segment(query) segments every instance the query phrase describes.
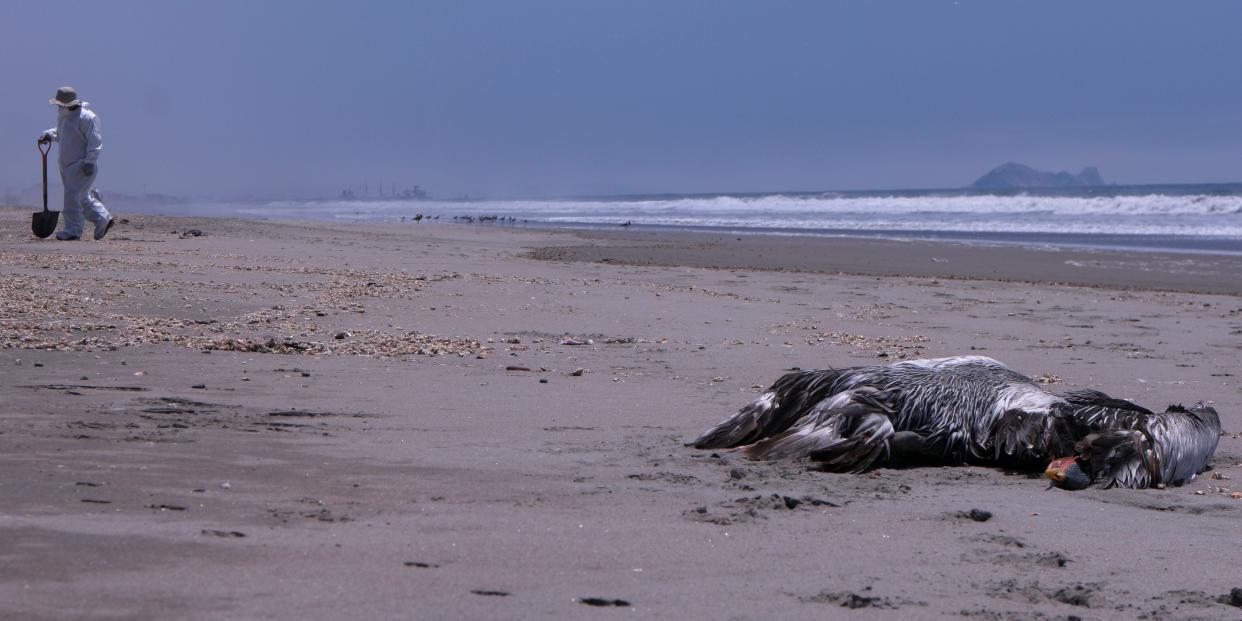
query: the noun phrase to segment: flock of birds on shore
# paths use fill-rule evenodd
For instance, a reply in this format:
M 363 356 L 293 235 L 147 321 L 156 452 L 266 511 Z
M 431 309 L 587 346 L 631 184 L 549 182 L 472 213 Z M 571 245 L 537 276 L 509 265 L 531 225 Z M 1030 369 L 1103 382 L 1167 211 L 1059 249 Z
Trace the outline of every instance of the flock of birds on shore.
M 1054 393 L 993 359 L 978 355 L 905 361 L 887 365 L 801 371 L 785 374 L 757 399 L 689 443 L 697 449 L 734 449 L 755 460 L 807 458 L 826 471 L 859 473 L 880 467 L 974 464 L 1044 472 L 1054 486 L 1075 491 L 1089 487 L 1160 488 L 1185 484 L 1208 468 L 1222 428 L 1215 408 L 1201 402 L 1188 407 L 1173 405 L 1160 413 L 1088 388 Z
M 481 223 L 492 222 L 508 222 L 515 223 L 519 222 L 526 223 L 527 219 L 521 219 L 510 216 L 488 215 L 455 215 L 451 219 L 459 222 L 472 223 L 477 222 Z M 439 220 L 440 215 L 425 215 L 420 212 L 412 216 L 401 216 L 401 221 L 421 222 L 423 220 Z
M 490 222 L 509 223 L 529 223 L 527 219 L 510 216 L 488 215 L 454 215 L 451 220 L 467 223 L 486 223 Z M 401 222 L 411 221 L 414 222 L 420 222 L 425 219 L 430 220 L 439 220 L 439 215 L 426 215 L 419 213 L 412 216 L 401 216 Z M 633 225 L 632 221 L 628 220 L 617 225 L 623 228 L 627 228 Z

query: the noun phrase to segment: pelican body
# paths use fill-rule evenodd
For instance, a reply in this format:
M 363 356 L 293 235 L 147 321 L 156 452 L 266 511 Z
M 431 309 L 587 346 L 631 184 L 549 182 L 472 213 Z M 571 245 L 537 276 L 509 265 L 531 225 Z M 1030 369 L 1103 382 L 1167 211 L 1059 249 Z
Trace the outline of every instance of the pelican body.
M 829 471 L 858 472 L 885 465 L 977 463 L 1027 469 L 1046 465 L 1045 474 L 1059 487 L 1077 490 L 1088 486 L 1153 487 L 1184 484 L 1206 469 L 1217 444 L 1221 424 L 1215 409 L 1202 403 L 1188 408 L 1173 406 L 1161 414 L 1090 389 L 1055 394 L 990 357 L 964 356 L 946 358 L 905 361 L 887 365 L 791 372 L 779 379 L 758 398 L 690 443 L 700 449 L 737 448 L 750 459 L 810 458 Z

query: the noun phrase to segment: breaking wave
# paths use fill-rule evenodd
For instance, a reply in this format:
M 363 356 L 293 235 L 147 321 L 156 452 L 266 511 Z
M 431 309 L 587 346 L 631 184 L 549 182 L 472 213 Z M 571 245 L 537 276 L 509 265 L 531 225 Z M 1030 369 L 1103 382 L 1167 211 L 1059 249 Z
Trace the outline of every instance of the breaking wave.
M 293 216 L 386 222 L 421 213 L 454 216 L 496 216 L 552 225 L 614 225 L 628 222 L 635 225 L 798 231 L 928 231 L 975 233 L 1039 233 L 1197 236 L 1242 239 L 1242 195 L 1160 194 L 1088 196 L 990 195 L 955 195 L 937 194 L 894 196 L 791 195 L 773 194 L 758 196 L 705 196 L 635 199 L 434 201 L 359 201 L 273 202 L 240 210 L 245 216 Z

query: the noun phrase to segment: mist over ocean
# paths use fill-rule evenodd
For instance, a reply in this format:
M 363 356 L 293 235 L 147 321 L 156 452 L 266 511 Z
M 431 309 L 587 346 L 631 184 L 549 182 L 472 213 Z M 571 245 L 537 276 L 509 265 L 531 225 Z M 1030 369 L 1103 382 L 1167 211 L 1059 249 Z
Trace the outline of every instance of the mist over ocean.
M 384 199 L 198 204 L 190 208 L 194 213 L 269 218 L 300 218 L 368 222 L 403 222 L 421 214 L 442 223 L 494 215 L 503 224 L 573 228 L 614 228 L 627 223 L 630 227 L 798 235 L 843 235 L 1022 243 L 1057 246 L 1120 247 L 1136 249 L 1242 253 L 1242 185 L 1119 186 L 1024 192 L 926 191 L 876 191 L 808 193 L 662 195 L 552 199 L 442 200 L 415 201 Z

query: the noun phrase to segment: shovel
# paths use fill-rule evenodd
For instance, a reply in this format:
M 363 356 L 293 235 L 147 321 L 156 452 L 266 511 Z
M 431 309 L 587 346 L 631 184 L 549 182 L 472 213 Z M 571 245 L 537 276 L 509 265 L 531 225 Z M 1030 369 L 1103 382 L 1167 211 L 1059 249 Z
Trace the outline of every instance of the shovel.
M 40 239 L 50 236 L 56 228 L 60 211 L 49 211 L 47 205 L 47 157 L 51 147 L 51 142 L 38 142 L 38 147 L 42 157 L 43 201 L 43 211 L 33 213 L 31 226 L 33 234 Z

